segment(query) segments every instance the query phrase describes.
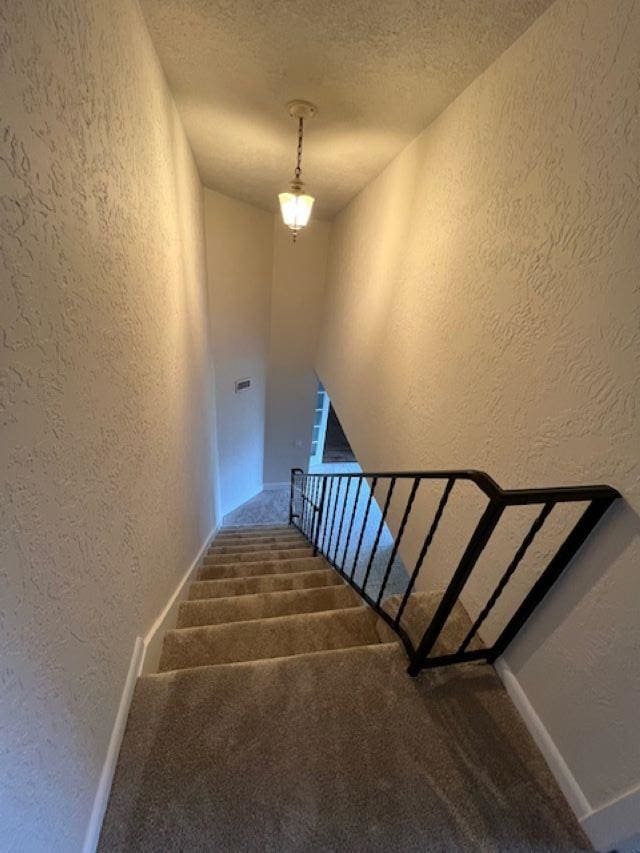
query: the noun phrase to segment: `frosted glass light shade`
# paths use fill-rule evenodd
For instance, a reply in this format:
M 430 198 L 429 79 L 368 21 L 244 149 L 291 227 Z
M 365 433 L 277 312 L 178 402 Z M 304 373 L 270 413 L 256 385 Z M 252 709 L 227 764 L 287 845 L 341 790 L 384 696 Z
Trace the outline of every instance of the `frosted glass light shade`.
M 304 227 L 308 224 L 314 203 L 314 198 L 309 195 L 292 192 L 279 193 L 279 200 L 282 218 L 284 223 L 292 230 L 296 231 Z

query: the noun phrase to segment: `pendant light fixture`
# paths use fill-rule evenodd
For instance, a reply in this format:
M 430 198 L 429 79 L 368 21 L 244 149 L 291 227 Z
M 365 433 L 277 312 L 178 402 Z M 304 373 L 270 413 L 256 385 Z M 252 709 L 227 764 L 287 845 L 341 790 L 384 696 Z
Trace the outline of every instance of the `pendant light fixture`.
M 290 191 L 281 193 L 278 196 L 282 218 L 285 225 L 293 231 L 293 240 L 295 243 L 299 230 L 308 225 L 314 202 L 314 198 L 304 192 L 304 184 L 301 179 L 304 124 L 304 120 L 313 117 L 317 112 L 316 106 L 306 100 L 293 100 L 286 105 L 290 116 L 298 120 L 298 140 L 296 166 L 293 179 L 290 184 Z

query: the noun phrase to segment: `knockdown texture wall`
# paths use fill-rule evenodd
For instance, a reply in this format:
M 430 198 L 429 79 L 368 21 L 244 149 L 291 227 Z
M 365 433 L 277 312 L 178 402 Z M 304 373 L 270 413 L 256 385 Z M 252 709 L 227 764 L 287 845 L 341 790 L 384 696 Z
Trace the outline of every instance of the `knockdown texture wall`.
M 200 183 L 181 126 L 136 3 L 129 0 L 34 0 L 1 4 L 0 256 L 2 345 L 0 507 L 1 653 L 0 848 L 12 851 L 76 851 L 81 848 L 136 636 L 147 632 L 214 526 L 215 443 Z
M 209 295 L 213 350 L 216 367 L 216 389 L 221 503 L 223 516 L 261 491 L 264 459 L 267 372 L 273 251 L 273 214 L 205 188 L 205 210 Z M 235 381 L 250 378 L 252 387 L 236 394 Z
M 640 416 L 640 202 L 639 73 L 640 3 L 632 1 L 559 0 L 338 216 L 333 226 L 328 273 L 328 299 L 318 367 L 364 470 L 484 468 L 506 487 L 608 482 L 622 490 L 627 501 L 616 507 L 507 655 L 512 670 L 582 790 L 583 814 L 631 793 L 639 783 L 640 623 L 638 619 L 640 546 Z

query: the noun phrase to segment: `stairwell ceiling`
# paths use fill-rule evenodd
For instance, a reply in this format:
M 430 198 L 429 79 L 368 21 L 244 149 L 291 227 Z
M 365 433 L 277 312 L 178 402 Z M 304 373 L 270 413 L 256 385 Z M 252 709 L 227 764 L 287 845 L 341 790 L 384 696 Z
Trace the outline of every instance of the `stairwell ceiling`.
M 175 98 L 203 180 L 207 186 L 260 207 L 276 211 L 278 192 L 286 189 L 294 168 L 296 126 L 283 107 L 288 100 L 303 97 L 317 104 L 320 112 L 306 127 L 303 176 L 309 192 L 316 196 L 316 216 L 330 219 L 352 199 L 384 166 L 527 28 L 550 4 L 552 0 L 142 0 L 143 12 Z

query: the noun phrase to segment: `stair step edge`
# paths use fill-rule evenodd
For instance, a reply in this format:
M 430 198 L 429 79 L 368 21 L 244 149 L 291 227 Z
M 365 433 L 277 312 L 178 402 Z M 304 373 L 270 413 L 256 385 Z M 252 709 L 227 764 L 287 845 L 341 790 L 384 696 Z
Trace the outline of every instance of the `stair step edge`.
M 259 554 L 266 554 L 268 559 L 270 555 L 274 560 L 279 559 L 274 556 L 288 549 L 274 549 L 272 551 L 266 550 L 251 552 L 239 552 L 225 553 L 213 555 L 215 557 L 252 556 Z M 312 555 L 313 547 L 289 549 L 290 552 L 304 551 L 304 554 L 295 554 L 295 557 L 291 557 L 291 555 L 285 553 L 281 559 L 294 559 L 300 557 Z M 234 562 L 242 563 L 261 562 L 266 560 L 257 558 L 252 560 L 239 560 Z M 223 560 L 221 561 L 209 562 L 209 565 L 223 564 L 226 562 L 233 563 L 233 560 Z M 202 559 L 207 560 L 206 556 Z
M 176 631 L 182 631 L 194 628 L 220 628 L 235 625 L 247 625 L 258 622 L 262 623 L 289 617 L 301 617 L 312 616 L 318 614 L 332 614 L 337 612 L 352 611 L 367 607 L 363 604 L 356 603 L 349 605 L 344 605 L 334 608 L 325 608 L 317 610 L 307 611 L 300 611 L 284 614 L 275 614 L 235 619 L 219 623 L 204 623 L 199 625 L 178 627 L 171 630 Z
M 256 594 L 256 592 L 281 591 L 325 588 L 344 585 L 344 582 L 337 573 L 330 569 L 319 568 L 296 572 L 274 573 L 236 577 L 216 578 L 203 578 L 193 581 L 189 588 L 190 597 L 192 585 L 212 584 L 209 588 L 211 591 L 223 589 L 224 585 L 242 587 L 244 582 L 249 582 L 249 586 L 255 584 L 260 587 L 260 581 L 266 579 L 270 581 L 274 578 L 273 585 L 284 584 L 284 588 L 280 590 L 270 590 L 266 589 L 248 592 L 241 591 L 231 592 L 226 596 L 220 596 L 212 595 L 207 597 L 213 599 L 223 597 L 232 597 L 241 598 L 245 595 Z M 321 574 L 326 583 L 319 583 L 319 578 L 314 579 L 313 576 Z M 200 600 L 198 596 L 185 600 L 194 601 Z M 310 581 L 309 587 L 304 585 L 304 581 Z M 272 584 L 266 582 L 266 587 Z M 299 579 L 296 585 L 295 578 Z M 292 584 L 289 588 L 288 583 Z
M 322 591 L 345 588 L 351 590 L 352 594 L 361 601 L 358 597 L 356 592 L 352 590 L 349 586 L 343 583 L 339 585 L 337 584 L 331 586 L 309 587 L 298 588 L 289 590 L 272 590 L 242 595 L 232 595 L 220 597 L 215 597 L 191 600 L 187 599 L 180 602 L 180 607 L 187 604 L 197 604 L 205 602 L 226 602 L 244 600 L 248 598 L 267 596 L 273 597 L 273 601 L 278 597 L 283 599 L 299 597 L 311 597 Z M 272 574 L 266 577 L 274 577 Z
M 315 557 L 311 554 L 303 556 L 298 556 L 289 559 L 285 558 L 281 558 L 274 560 L 265 560 L 229 562 L 227 563 L 202 564 L 199 569 L 198 580 L 230 579 L 234 578 L 262 576 L 277 573 L 269 571 L 269 566 L 298 566 L 287 573 L 305 570 L 304 566 L 300 566 L 298 561 L 303 560 L 318 560 L 323 558 Z M 214 571 L 217 570 L 223 571 L 242 570 L 248 570 L 251 574 L 223 575 L 217 578 L 207 578 L 203 577 L 202 572 Z M 266 567 L 265 571 L 259 572 L 251 573 L 258 566 Z M 284 574 L 288 572 L 282 571 L 277 574 Z
M 270 658 L 260 658 L 244 661 L 239 661 L 215 664 L 206 664 L 175 669 L 170 669 L 155 673 L 148 673 L 139 677 L 139 681 L 159 681 L 180 678 L 188 678 L 194 675 L 205 675 L 208 669 L 213 674 L 223 669 L 240 669 L 250 667 L 283 666 L 288 661 L 295 663 L 305 658 L 313 658 L 324 655 L 347 655 L 354 652 L 362 653 L 364 652 L 385 655 L 398 655 L 401 651 L 399 644 L 395 642 L 381 642 L 333 649 L 324 649 Z
M 258 619 L 247 621 L 256 622 L 267 621 L 272 624 L 275 620 L 287 621 L 300 620 L 301 618 L 321 621 L 317 617 L 336 616 L 339 618 L 340 614 L 350 613 L 355 610 L 369 615 L 365 618 L 368 618 L 374 623 L 378 616 L 367 607 L 363 606 L 362 608 L 354 607 L 345 607 L 328 610 L 303 613 L 297 613 L 271 617 L 262 617 Z M 183 635 L 187 632 L 219 631 L 230 626 L 236 626 L 244 623 L 232 622 L 213 625 L 193 626 L 182 628 L 176 628 L 170 629 L 165 632 L 165 638 L 178 634 Z
M 306 589 L 267 591 L 238 596 L 199 599 L 184 601 L 180 604 L 176 628 L 199 627 L 245 622 L 252 622 L 288 615 L 307 615 L 313 613 L 327 612 L 364 607 L 364 603 L 352 590 L 344 586 L 328 586 Z M 191 620 L 204 620 L 192 622 L 188 624 Z M 268 612 L 270 608 L 276 612 Z

